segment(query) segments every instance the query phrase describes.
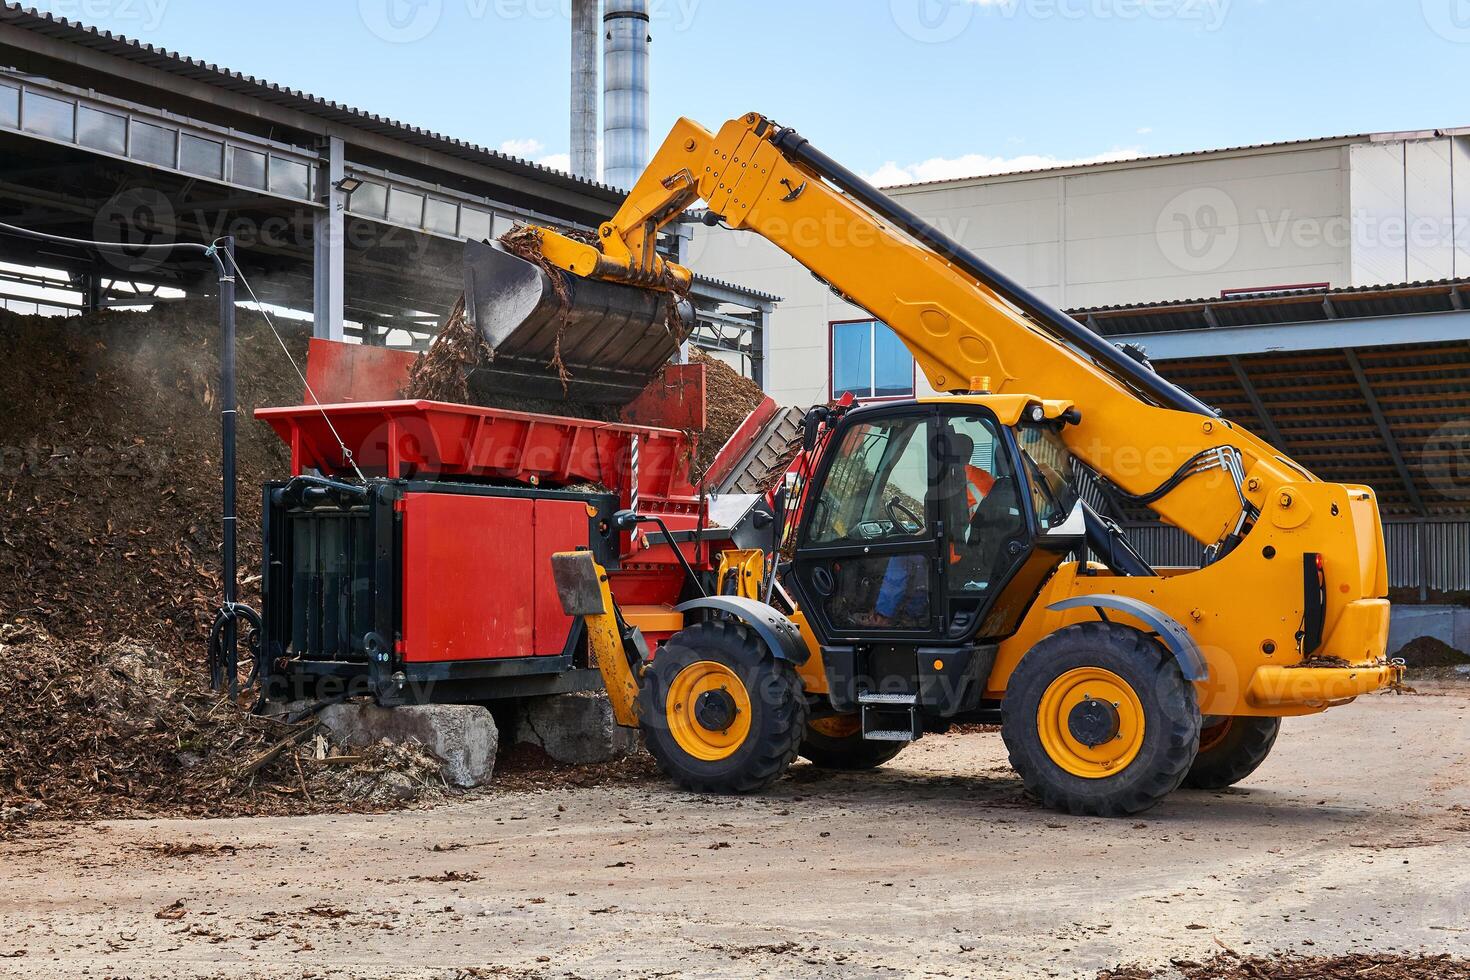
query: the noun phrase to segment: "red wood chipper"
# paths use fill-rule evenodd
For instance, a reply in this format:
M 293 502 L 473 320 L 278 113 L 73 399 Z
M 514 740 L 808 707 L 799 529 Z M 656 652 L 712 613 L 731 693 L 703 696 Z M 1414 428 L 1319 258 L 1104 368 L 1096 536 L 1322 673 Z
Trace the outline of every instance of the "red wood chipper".
M 290 446 L 292 477 L 265 487 L 263 528 L 265 549 L 260 674 L 268 697 L 286 699 L 371 694 L 380 704 L 488 699 L 600 689 L 603 680 L 587 659 L 581 619 L 564 614 L 552 576 L 552 554 L 586 548 L 607 569 L 623 615 L 652 644 L 683 627 L 677 605 L 704 596 L 695 574 L 711 571 L 723 550 L 768 547 L 769 503 L 755 495 L 702 495 L 691 479 L 696 433 L 702 427 L 704 367 L 669 364 L 622 416 L 681 426 L 615 423 L 426 401 L 364 401 L 263 409 L 256 413 Z M 321 370 L 326 364 L 382 381 L 381 353 L 314 340 L 310 363 L 317 390 L 332 391 Z M 714 486 L 740 458 L 775 408 L 768 399 L 726 445 L 705 474 Z M 640 514 L 638 526 L 619 528 L 613 518 L 621 511 Z

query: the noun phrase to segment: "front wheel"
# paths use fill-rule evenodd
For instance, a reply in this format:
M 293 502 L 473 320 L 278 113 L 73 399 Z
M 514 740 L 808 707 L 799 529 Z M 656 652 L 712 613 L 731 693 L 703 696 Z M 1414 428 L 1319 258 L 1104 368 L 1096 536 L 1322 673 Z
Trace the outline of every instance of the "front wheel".
M 862 736 L 858 715 L 839 715 L 810 721 L 800 747 L 800 755 L 820 768 L 851 771 L 871 770 L 895 758 L 907 743 L 865 740 Z
M 1177 662 L 1159 643 L 1132 627 L 1102 622 L 1068 626 L 1046 637 L 1023 656 L 1008 683 L 1002 706 L 1002 734 L 1012 763 L 1030 793 L 1048 807 L 1078 815 L 1125 816 L 1149 809 L 1181 784 L 1196 755 L 1201 722 L 1194 686 L 1184 678 Z
M 1268 717 L 1227 716 L 1215 720 L 1201 731 L 1199 751 L 1184 781 L 1185 786 L 1200 789 L 1222 789 L 1237 783 L 1253 773 L 1264 761 L 1273 747 L 1280 730 L 1280 719 Z
M 763 790 L 783 774 L 795 758 L 806 726 L 807 704 L 792 665 L 774 657 L 753 632 L 740 623 L 714 619 L 679 631 L 657 652 L 640 691 L 641 726 L 646 744 L 661 769 L 679 785 L 698 792 L 745 793 Z

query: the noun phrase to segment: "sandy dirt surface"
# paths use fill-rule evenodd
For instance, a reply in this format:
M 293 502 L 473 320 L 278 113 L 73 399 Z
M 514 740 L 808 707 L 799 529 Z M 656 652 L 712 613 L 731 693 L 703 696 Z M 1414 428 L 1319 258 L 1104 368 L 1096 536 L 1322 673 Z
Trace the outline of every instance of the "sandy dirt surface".
M 694 798 L 657 782 L 513 793 L 433 810 L 389 815 L 42 825 L 0 845 L 0 975 L 120 977 L 659 977 L 1088 976 L 1122 961 L 1166 965 L 1169 958 L 1206 956 L 1224 944 L 1246 953 L 1423 950 L 1470 954 L 1470 694 L 1462 684 L 1407 696 L 1376 695 L 1322 716 L 1288 722 L 1272 758 L 1242 786 L 1224 793 L 1182 792 L 1138 820 L 1112 821 L 1058 816 L 1025 802 L 996 735 L 930 736 L 872 776 L 831 775 L 801 763 L 773 793 L 750 799 Z

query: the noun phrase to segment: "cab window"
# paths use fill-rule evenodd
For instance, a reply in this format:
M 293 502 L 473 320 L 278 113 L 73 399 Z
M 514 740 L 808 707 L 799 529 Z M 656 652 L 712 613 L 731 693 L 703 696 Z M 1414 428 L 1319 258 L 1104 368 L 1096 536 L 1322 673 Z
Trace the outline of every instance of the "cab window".
M 929 475 L 925 417 L 919 416 L 883 419 L 851 426 L 843 436 L 824 483 L 808 531 L 807 544 L 833 544 L 916 537 L 929 535 L 929 521 L 924 504 Z

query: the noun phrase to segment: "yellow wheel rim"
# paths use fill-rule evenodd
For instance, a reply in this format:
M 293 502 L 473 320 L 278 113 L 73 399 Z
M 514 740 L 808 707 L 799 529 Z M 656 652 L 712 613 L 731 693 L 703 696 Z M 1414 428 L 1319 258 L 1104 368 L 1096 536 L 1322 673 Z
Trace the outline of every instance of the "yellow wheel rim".
M 809 721 L 809 728 L 819 734 L 831 738 L 838 739 L 849 738 L 860 733 L 860 722 L 857 715 L 840 715 Z
M 1142 703 L 1129 684 L 1117 674 L 1099 667 L 1082 667 L 1066 671 L 1050 683 L 1041 699 L 1036 718 L 1041 742 L 1050 759 L 1067 773 L 1084 778 L 1106 778 L 1122 771 L 1136 758 L 1143 744 L 1145 723 Z
M 743 683 L 733 670 L 720 662 L 698 661 L 683 668 L 674 677 L 667 696 L 665 711 L 669 729 L 679 747 L 689 755 L 702 761 L 716 761 L 729 757 L 743 744 L 749 734 L 751 719 L 751 701 Z

